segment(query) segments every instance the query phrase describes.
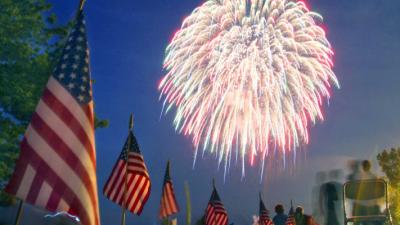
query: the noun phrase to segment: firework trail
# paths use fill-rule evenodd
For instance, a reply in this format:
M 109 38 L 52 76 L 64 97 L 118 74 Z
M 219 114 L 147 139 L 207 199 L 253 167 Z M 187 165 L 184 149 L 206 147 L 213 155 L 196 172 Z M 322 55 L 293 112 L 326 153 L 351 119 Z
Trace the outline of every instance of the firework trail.
M 166 74 L 159 84 L 159 89 L 164 100 L 165 113 L 175 107 L 176 111 L 174 125 L 178 132 L 191 137 L 197 153 L 198 149 L 215 153 L 220 163 L 225 160 L 225 173 L 233 155 L 240 156 L 243 164 L 247 156 L 252 164 L 256 155 L 262 160 L 275 149 L 284 155 L 290 152 L 295 152 L 298 146 L 309 141 L 308 130 L 310 122 L 315 123 L 317 119 L 324 120 L 321 107 L 325 99 L 329 99 L 331 85 L 340 86 L 333 70 L 333 51 L 324 31 L 318 24 L 323 21 L 320 15 L 309 10 L 304 2 L 284 0 L 208 0 L 198 7 L 186 18 L 168 46 L 164 63 Z

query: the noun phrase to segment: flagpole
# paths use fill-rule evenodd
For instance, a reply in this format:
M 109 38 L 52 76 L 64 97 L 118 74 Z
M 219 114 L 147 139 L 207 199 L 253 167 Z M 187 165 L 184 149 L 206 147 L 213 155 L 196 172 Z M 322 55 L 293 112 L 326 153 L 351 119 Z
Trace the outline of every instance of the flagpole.
M 191 203 L 190 196 L 189 185 L 187 181 L 184 182 L 184 183 L 186 198 L 186 206 L 187 216 L 186 214 L 187 224 L 185 225 L 191 225 Z
M 127 188 L 127 180 L 128 162 L 128 156 L 126 155 L 125 163 L 124 180 L 124 188 L 123 199 L 121 225 L 125 225 L 126 221 L 126 214 Z M 131 137 L 130 133 L 133 128 L 133 115 L 131 112 L 129 123 L 129 128 L 127 145 L 126 154 L 129 154 L 131 145 Z M 86 0 L 82 0 L 80 1 L 84 1 Z
M 23 200 L 20 200 L 20 202 L 18 208 L 17 214 L 16 216 L 14 225 L 18 225 L 20 224 L 21 216 L 22 218 L 23 206 L 23 202 L 24 204 Z

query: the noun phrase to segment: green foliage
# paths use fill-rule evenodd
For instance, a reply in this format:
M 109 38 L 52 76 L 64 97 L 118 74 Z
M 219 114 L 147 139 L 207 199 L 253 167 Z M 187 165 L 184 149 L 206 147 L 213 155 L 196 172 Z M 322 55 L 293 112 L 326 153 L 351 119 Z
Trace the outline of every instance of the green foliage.
M 400 187 L 399 189 L 400 183 L 400 148 L 393 148 L 389 150 L 385 150 L 378 154 L 377 158 L 380 166 L 382 170 L 386 175 L 388 179 L 389 185 L 389 196 L 390 210 L 395 224 L 400 224 Z
M 2 189 L 12 173 L 19 151 L 19 143 L 48 79 L 60 55 L 62 46 L 70 25 L 61 26 L 57 24 L 56 16 L 50 12 L 51 4 L 44 0 L 0 0 L 0 112 L 0 190 Z M 0 192 L 0 203 L 12 203 L 14 199 Z M 107 127 L 108 121 L 102 120 L 96 118 L 96 127 Z
M 196 221 L 195 225 L 204 225 L 205 224 L 205 220 L 204 216 L 202 217 Z

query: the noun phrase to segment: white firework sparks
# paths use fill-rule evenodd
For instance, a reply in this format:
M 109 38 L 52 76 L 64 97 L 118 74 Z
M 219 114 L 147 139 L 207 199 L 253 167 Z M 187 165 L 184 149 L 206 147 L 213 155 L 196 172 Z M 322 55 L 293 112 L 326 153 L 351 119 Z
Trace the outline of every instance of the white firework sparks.
M 172 108 L 176 108 L 174 124 L 178 132 L 191 136 L 196 150 L 200 147 L 205 151 L 216 153 L 220 162 L 225 161 L 225 172 L 233 151 L 240 155 L 243 160 L 248 156 L 252 161 L 256 155 L 264 159 L 272 147 L 278 149 L 284 154 L 295 150 L 300 144 L 309 142 L 308 132 L 309 122 L 315 123 L 317 119 L 324 120 L 321 108 L 324 100 L 329 98 L 332 83 L 339 88 L 339 83 L 332 69 L 333 65 L 332 58 L 334 54 L 323 29 L 317 24 L 323 20 L 320 15 L 309 10 L 303 1 L 277 0 L 208 0 L 192 12 L 183 22 L 181 29 L 177 31 L 166 50 L 164 66 L 167 73 L 160 83 L 159 88 L 168 112 Z

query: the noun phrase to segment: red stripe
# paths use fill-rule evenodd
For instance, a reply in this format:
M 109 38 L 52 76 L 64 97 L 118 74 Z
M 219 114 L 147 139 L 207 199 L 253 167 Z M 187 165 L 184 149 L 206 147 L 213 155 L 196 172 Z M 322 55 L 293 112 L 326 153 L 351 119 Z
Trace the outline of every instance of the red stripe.
M 170 211 L 170 205 L 167 199 L 166 194 L 166 187 L 164 187 L 162 198 L 162 204 L 161 206 L 164 213 L 164 217 L 169 215 Z
M 73 133 L 86 149 L 89 155 L 93 165 L 95 167 L 96 163 L 94 146 L 91 144 L 90 139 L 80 123 L 63 103 L 58 100 L 48 89 L 45 89 L 42 99 L 51 109 L 58 117 L 60 119 L 64 122 L 66 126 L 68 126 Z
M 127 206 L 129 206 L 132 201 L 134 202 L 130 208 L 128 209 L 132 212 L 135 212 L 136 204 L 135 205 L 136 200 L 140 197 L 142 193 L 139 192 L 138 188 L 142 180 L 145 179 L 143 176 L 138 175 L 134 175 L 132 178 L 132 182 L 135 178 L 135 177 L 139 177 L 138 178 L 134 184 L 132 185 L 134 185 L 131 192 L 128 193 L 129 197 L 128 195 L 127 202 Z M 138 193 L 135 199 L 134 197 L 135 193 Z
M 125 180 L 127 179 L 127 174 L 125 174 L 125 169 L 126 167 L 124 163 L 121 167 L 121 173 L 119 173 L 119 176 L 122 177 L 121 181 L 120 179 L 118 184 L 118 180 L 113 184 L 115 184 L 114 187 L 115 193 L 116 193 L 113 198 L 113 201 L 118 202 L 120 205 L 121 203 L 121 199 L 118 198 L 119 194 L 117 194 L 124 191 Z
M 27 151 L 29 151 L 29 149 L 24 148 L 24 144 L 23 146 L 21 141 L 20 146 L 21 152 L 15 166 L 16 170 L 15 170 L 13 175 L 6 187 L 5 190 L 8 193 L 12 195 L 16 195 L 23 178 L 27 168 L 29 162 L 29 158 L 27 156 Z
M 143 161 L 139 163 L 135 162 L 128 161 L 128 166 L 132 167 L 136 167 L 144 169 L 146 169 L 146 166 L 145 166 Z
M 63 180 L 49 167 L 47 163 L 42 160 L 40 156 L 36 154 L 36 153 L 27 142 L 25 138 L 20 145 L 27 150 L 26 155 L 29 156 L 30 161 L 30 165 L 36 170 L 38 174 L 47 173 L 46 182 L 54 189 L 61 186 L 64 201 L 70 205 L 71 210 L 71 214 L 78 216 L 82 223 L 83 224 L 89 224 L 89 218 L 87 214 L 82 212 L 86 212 L 85 208 L 82 204 L 78 199 L 79 199 Z M 97 217 L 95 212 L 96 225 L 98 224 Z M 35 202 L 27 202 L 33 204 Z
M 135 176 L 136 175 L 132 175 L 131 175 L 129 180 L 128 178 L 127 184 L 126 197 L 125 208 L 128 208 L 129 204 L 129 200 L 128 200 L 130 196 L 130 193 L 128 193 L 129 189 L 129 186 L 130 188 L 134 180 Z M 123 206 L 123 201 L 122 202 L 121 200 L 120 205 Z M 123 191 L 125 190 L 120 190 Z
M 141 194 L 139 195 L 134 203 L 134 205 L 137 205 L 139 200 L 139 199 L 143 198 L 143 200 L 141 201 L 139 209 L 136 211 L 137 215 L 140 215 L 144 207 L 144 205 L 147 201 L 150 193 L 151 187 L 150 180 L 147 179 L 147 178 L 143 178 L 146 179 L 142 188 L 139 193 Z M 147 192 L 144 196 L 144 189 L 145 191 L 148 184 L 149 186 L 147 190 Z M 140 196 L 141 198 L 138 197 Z
M 165 186 L 166 194 L 165 196 L 169 206 L 170 212 L 169 210 L 168 214 L 173 214 L 177 212 L 177 206 L 176 201 L 172 187 L 172 183 L 167 181 Z
M 108 179 L 108 180 L 104 189 L 104 193 L 106 197 L 108 197 L 111 201 L 111 194 L 114 189 L 115 189 L 116 183 L 118 181 L 118 177 L 119 177 L 123 169 L 123 165 L 121 165 L 121 160 L 118 160 L 113 169 L 112 173 Z M 115 173 L 115 179 L 113 180 L 111 180 L 114 175 Z M 105 193 L 106 189 L 109 189 L 108 193 Z M 107 187 L 110 186 L 110 188 Z
M 24 199 L 28 202 L 30 202 L 35 203 L 37 198 L 38 198 L 39 192 L 41 188 L 45 177 L 47 177 L 47 172 L 45 171 L 40 171 L 40 174 L 37 170 L 36 173 L 31 185 L 26 199 Z
M 48 209 L 51 211 L 56 211 L 59 203 L 61 199 L 60 193 L 58 192 L 63 193 L 61 185 L 57 184 L 53 187 L 53 190 L 50 196 L 47 204 L 46 207 Z
M 52 129 L 44 122 L 40 116 L 34 112 L 32 118 L 31 125 L 36 131 L 46 142 L 54 151 L 55 153 L 59 155 L 62 160 L 69 166 L 71 170 L 73 170 L 80 179 L 87 189 L 89 194 L 90 199 L 93 206 L 97 206 L 95 192 L 95 188 L 92 183 L 90 178 L 85 167 L 81 163 L 80 159 L 76 156 L 56 133 L 54 133 Z

